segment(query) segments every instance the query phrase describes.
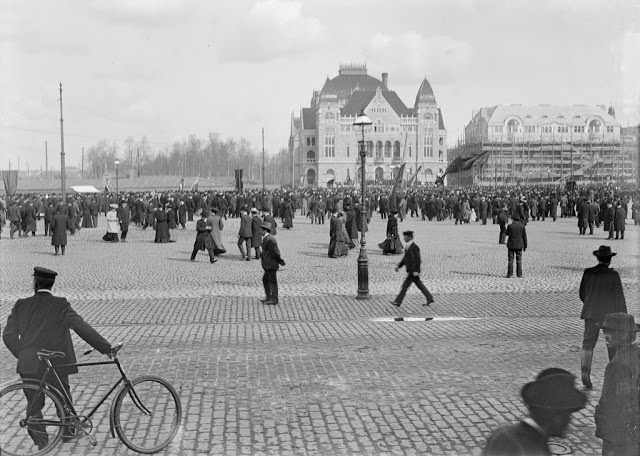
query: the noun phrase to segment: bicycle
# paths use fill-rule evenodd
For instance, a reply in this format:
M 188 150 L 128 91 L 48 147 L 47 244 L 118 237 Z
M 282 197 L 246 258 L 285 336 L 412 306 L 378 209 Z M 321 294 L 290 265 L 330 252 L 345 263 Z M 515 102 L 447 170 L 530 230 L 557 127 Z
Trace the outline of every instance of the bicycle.
M 85 437 L 96 447 L 97 441 L 91 433 L 93 426 L 91 418 L 97 410 L 119 386 L 110 409 L 110 430 L 112 438 L 116 435 L 131 450 L 146 454 L 158 452 L 169 445 L 178 432 L 182 416 L 182 408 L 178 394 L 168 382 L 161 378 L 153 376 L 141 376 L 129 381 L 117 357 L 123 343 L 114 346 L 109 354 L 110 361 L 52 365 L 51 359 L 66 356 L 63 352 L 42 350 L 37 353 L 38 358 L 47 365 L 41 380 L 20 380 L 3 388 L 0 393 L 0 454 L 11 456 L 31 455 L 36 456 L 44 455 L 61 442 Z M 97 366 L 115 364 L 120 373 L 120 377 L 87 415 L 78 415 L 59 377 L 59 370 L 69 367 Z M 58 385 L 54 386 L 46 381 L 48 373 L 53 373 Z M 41 411 L 34 410 L 44 403 Z M 26 400 L 27 394 L 32 396 L 32 400 Z M 83 354 L 91 354 L 92 349 Z

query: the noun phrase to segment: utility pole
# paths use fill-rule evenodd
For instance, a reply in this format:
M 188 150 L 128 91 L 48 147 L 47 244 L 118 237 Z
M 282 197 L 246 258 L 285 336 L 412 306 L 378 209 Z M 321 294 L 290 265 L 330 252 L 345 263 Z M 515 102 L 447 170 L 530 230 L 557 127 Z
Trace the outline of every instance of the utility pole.
M 84 179 L 84 147 L 82 148 L 81 165 L 81 178 Z
M 264 139 L 264 128 L 262 128 L 262 187 L 263 193 L 265 190 L 265 160 Z
M 61 146 L 61 180 L 62 202 L 66 204 L 66 192 L 65 159 L 64 144 L 63 121 L 63 115 L 62 92 L 62 84 L 60 81 L 59 85 L 60 103 L 60 124 Z
M 45 142 L 45 175 L 47 179 L 48 177 L 48 145 L 46 140 Z

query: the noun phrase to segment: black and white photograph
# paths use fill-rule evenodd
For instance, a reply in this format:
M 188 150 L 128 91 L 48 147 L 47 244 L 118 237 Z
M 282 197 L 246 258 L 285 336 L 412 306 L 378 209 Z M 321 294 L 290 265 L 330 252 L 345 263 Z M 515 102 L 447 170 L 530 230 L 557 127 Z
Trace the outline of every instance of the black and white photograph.
M 83 0 L 0 0 L 0 456 L 117 456 L 144 454 L 191 456 L 640 456 L 640 0 Z

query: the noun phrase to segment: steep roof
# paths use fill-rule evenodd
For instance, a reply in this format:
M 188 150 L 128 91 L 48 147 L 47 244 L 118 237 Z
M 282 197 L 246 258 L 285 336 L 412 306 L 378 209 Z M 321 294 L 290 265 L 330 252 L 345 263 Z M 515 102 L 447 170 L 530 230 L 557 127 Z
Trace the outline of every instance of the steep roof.
M 302 129 L 307 130 L 314 130 L 317 128 L 316 121 L 317 108 L 302 108 Z
M 336 95 L 337 99 L 348 99 L 354 90 L 370 91 L 374 91 L 379 87 L 381 87 L 383 91 L 387 91 L 387 89 L 380 80 L 366 74 L 341 74 L 334 78 L 326 80 L 320 93 L 320 96 L 330 94 Z
M 362 109 L 367 107 L 372 100 L 376 96 L 376 91 L 371 91 L 357 90 L 352 93 L 344 107 L 341 110 L 341 115 L 348 116 L 358 115 Z M 400 116 L 410 116 L 414 114 L 413 110 L 406 107 L 395 91 L 386 91 L 382 90 L 382 95 L 399 117 Z
M 439 129 L 440 130 L 444 130 L 445 128 L 444 122 L 441 110 L 439 107 L 438 109 Z
M 416 97 L 414 106 L 417 105 L 421 98 L 426 99 L 429 101 L 435 101 L 435 96 L 432 88 L 430 84 L 426 78 L 422 82 L 418 90 Z

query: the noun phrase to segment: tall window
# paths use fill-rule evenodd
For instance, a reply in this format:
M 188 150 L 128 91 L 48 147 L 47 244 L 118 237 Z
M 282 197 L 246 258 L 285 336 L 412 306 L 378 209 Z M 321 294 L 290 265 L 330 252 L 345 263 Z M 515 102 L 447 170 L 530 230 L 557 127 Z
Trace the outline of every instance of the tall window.
M 328 129 L 325 134 L 324 143 L 325 157 L 330 158 L 335 157 L 335 134 L 332 129 Z
M 368 158 L 372 158 L 373 156 L 374 145 L 373 141 L 368 141 L 367 144 L 367 156 Z
M 311 144 L 311 138 L 309 137 L 306 138 L 307 146 L 310 146 Z
M 378 159 L 382 158 L 382 147 L 383 149 L 382 143 L 381 141 L 377 141 L 376 144 L 376 151 L 375 155 L 376 159 Z
M 374 132 L 379 133 L 384 133 L 384 125 L 382 121 L 380 120 L 376 120 L 374 124 Z
M 312 137 L 311 140 L 311 145 L 315 146 L 316 142 L 316 141 L 315 137 Z
M 408 148 L 408 152 L 410 158 L 412 155 L 412 147 L 410 146 Z
M 386 141 L 385 143 L 384 152 L 384 157 L 386 158 L 390 158 L 391 156 L 391 143 L 390 141 Z
M 426 157 L 432 158 L 433 156 L 433 134 L 432 130 L 428 129 L 426 133 L 426 136 L 424 137 L 424 141 L 423 156 Z
M 348 146 L 347 144 L 346 149 L 346 157 L 349 158 L 350 154 L 349 144 Z
M 395 141 L 393 147 L 393 158 L 400 158 L 400 143 L 399 141 Z

